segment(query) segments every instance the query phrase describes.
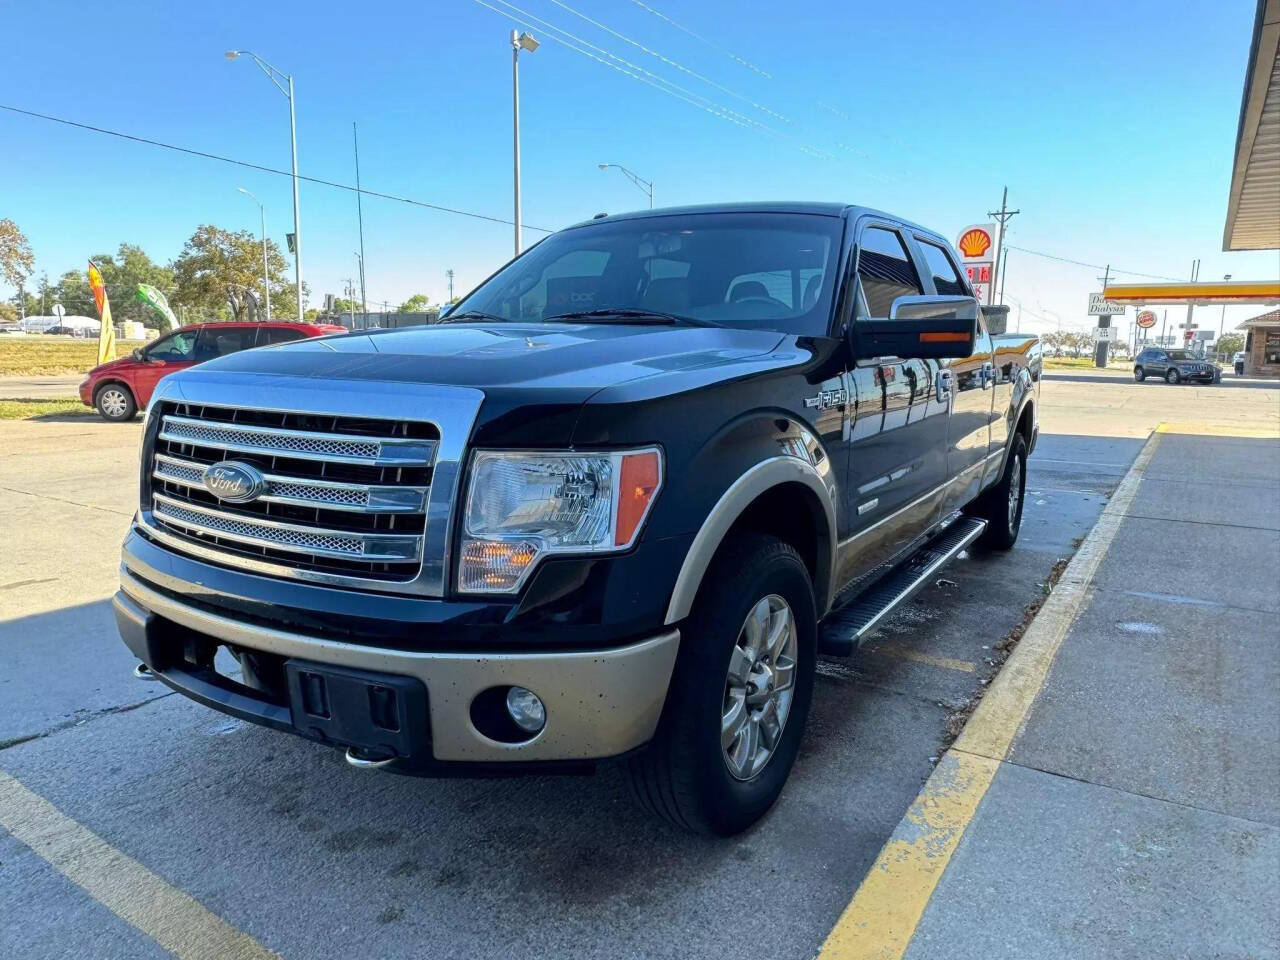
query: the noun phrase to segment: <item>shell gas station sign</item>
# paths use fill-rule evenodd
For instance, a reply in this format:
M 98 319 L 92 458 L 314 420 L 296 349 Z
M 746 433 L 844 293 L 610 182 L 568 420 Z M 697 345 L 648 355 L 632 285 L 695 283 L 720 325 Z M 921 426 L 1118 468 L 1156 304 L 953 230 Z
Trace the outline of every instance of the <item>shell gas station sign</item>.
M 963 267 L 980 303 L 987 303 L 991 301 L 990 293 L 995 282 L 996 225 L 992 223 L 967 226 L 959 232 L 956 246 L 961 255 Z

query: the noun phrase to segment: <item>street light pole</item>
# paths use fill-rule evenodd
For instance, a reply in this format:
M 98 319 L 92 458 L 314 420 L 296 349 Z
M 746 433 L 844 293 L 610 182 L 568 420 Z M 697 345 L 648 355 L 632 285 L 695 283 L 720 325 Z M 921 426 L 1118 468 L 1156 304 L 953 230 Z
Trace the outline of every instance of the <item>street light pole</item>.
M 510 36 L 512 48 L 513 113 L 514 223 L 514 251 L 516 256 L 520 255 L 522 242 L 521 213 L 520 129 L 519 106 L 518 56 L 521 48 L 531 53 L 538 49 L 539 43 L 531 34 L 519 32 L 513 29 Z
M 242 187 L 237 187 L 238 191 L 252 199 L 260 208 L 263 275 L 266 320 L 270 322 L 271 316 L 267 248 L 265 230 L 265 216 L 264 205 L 254 194 Z
M 649 202 L 649 209 L 653 209 L 653 183 L 642 178 L 627 168 L 619 164 L 607 163 L 599 163 L 598 168 L 602 171 L 611 168 L 616 168 L 621 172 L 638 187 L 647 193 Z
M 303 322 L 303 302 L 301 278 L 301 245 L 299 199 L 299 189 L 296 136 L 295 100 L 293 78 L 285 74 L 251 51 L 232 50 L 225 53 L 228 61 L 234 60 L 243 55 L 249 56 L 288 99 L 290 124 L 294 229 L 296 316 L 298 322 Z
M 1218 341 L 1221 341 L 1225 331 L 1225 315 L 1226 303 L 1224 302 L 1222 306 L 1220 325 L 1220 331 Z M 1223 278 L 1224 282 L 1229 281 L 1233 275 L 1227 273 Z

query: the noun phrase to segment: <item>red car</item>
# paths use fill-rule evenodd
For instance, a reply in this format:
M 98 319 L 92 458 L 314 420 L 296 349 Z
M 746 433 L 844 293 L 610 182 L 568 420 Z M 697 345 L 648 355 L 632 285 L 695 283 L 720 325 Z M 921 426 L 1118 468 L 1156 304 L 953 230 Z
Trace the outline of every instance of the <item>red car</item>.
M 87 405 L 95 407 L 103 418 L 110 421 L 125 421 L 134 417 L 138 409 L 146 407 L 159 380 L 168 374 L 214 358 L 254 347 L 347 332 L 339 325 L 270 321 L 272 322 L 206 323 L 183 327 L 124 357 L 93 368 L 79 387 L 80 398 Z

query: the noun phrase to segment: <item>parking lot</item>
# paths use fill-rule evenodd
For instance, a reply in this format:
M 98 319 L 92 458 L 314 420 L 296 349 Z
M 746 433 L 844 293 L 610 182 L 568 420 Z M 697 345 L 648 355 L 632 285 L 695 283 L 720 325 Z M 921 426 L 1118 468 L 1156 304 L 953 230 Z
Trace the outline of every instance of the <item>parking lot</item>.
M 606 765 L 593 777 L 479 780 L 416 780 L 354 770 L 335 752 L 233 720 L 131 676 L 133 661 L 117 637 L 108 599 L 115 590 L 118 547 L 136 502 L 138 427 L 86 418 L 0 423 L 0 525 L 9 534 L 0 572 L 0 797 L 21 797 L 33 815 L 56 807 L 44 856 L 0 828 L 0 880 L 7 908 L 0 918 L 0 956 L 165 956 L 154 936 L 173 910 L 195 942 L 221 924 L 237 936 L 237 956 L 332 957 L 602 956 L 721 957 L 734 948 L 765 957 L 811 957 L 818 950 L 999 662 L 1003 640 L 1021 629 L 1159 422 L 1265 425 L 1280 421 L 1280 392 L 1260 383 L 1202 387 L 1137 384 L 1106 374 L 1048 375 L 1043 384 L 1040 443 L 1030 462 L 1022 539 L 1009 555 L 967 555 L 886 622 L 853 658 L 823 660 L 809 728 L 791 781 L 774 811 L 750 832 L 727 841 L 693 837 L 656 824 L 631 804 L 618 771 Z M 84 829 L 101 839 L 96 862 L 76 865 L 102 881 L 92 894 L 60 873 L 56 844 Z M 1205 557 L 1198 576 L 1224 576 L 1217 559 Z M 150 902 L 124 919 L 115 903 Z

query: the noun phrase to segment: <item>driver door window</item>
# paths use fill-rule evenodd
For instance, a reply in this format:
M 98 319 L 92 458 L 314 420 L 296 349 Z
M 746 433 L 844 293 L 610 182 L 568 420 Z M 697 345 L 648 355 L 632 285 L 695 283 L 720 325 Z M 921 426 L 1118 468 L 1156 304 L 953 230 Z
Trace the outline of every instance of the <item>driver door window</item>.
M 171 335 L 158 341 L 146 350 L 145 355 L 148 360 L 171 362 L 185 362 L 191 360 L 197 336 L 197 331 L 183 331 Z

